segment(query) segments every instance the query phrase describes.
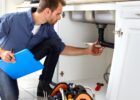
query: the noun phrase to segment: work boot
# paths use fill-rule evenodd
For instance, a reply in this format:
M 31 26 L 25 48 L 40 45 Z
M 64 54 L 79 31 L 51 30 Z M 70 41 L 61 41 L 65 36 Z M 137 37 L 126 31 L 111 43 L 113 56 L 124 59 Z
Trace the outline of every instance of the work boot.
M 49 83 L 48 85 L 45 81 L 39 81 L 39 83 L 37 89 L 37 96 L 44 97 L 45 97 L 47 93 L 47 95 L 51 94 L 52 90 L 54 90 L 50 87 Z

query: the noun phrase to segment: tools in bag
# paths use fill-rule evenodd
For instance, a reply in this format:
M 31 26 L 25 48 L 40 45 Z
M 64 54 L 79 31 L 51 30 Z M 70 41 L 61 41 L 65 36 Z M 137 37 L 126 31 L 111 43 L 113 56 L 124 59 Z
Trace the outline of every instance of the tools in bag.
M 58 84 L 57 84 L 50 95 L 48 96 L 48 100 L 94 100 L 93 97 L 94 99 L 94 94 L 91 88 L 82 86 L 83 85 L 78 85 L 71 83 L 67 84 L 67 83 L 62 82 Z M 88 93 L 87 91 L 88 88 Z

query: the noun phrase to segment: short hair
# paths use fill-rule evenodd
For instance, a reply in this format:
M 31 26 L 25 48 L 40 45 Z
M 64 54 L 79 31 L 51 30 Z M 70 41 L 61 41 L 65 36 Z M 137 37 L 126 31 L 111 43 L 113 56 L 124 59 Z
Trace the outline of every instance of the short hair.
M 53 12 L 56 8 L 57 10 L 57 8 L 59 4 L 59 3 L 63 5 L 61 6 L 65 6 L 66 4 L 64 0 L 39 0 L 39 5 L 37 9 L 38 12 L 42 12 L 45 8 L 50 8 Z

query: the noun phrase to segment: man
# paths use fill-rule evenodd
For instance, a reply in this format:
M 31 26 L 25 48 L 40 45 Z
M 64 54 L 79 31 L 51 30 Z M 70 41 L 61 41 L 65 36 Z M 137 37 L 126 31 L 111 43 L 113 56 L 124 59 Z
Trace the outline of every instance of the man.
M 44 96 L 43 92 L 51 93 L 51 89 L 49 85 L 51 83 L 55 67 L 58 60 L 60 54 L 67 55 L 100 55 L 102 52 L 102 48 L 96 49 L 98 48 L 94 48 L 94 46 L 90 46 L 87 48 L 79 48 L 70 46 L 66 46 L 61 40 L 55 31 L 53 27 L 53 26 L 57 21 L 61 19 L 62 9 L 62 8 L 65 4 L 66 3 L 62 0 L 40 0 L 38 9 L 34 8 L 26 12 L 20 12 L 3 15 L 0 19 L 0 56 L 2 60 L 9 63 L 13 63 L 17 61 L 16 60 L 13 54 L 23 49 L 28 48 L 34 55 L 37 60 L 39 60 L 44 57 L 47 56 L 44 62 L 44 69 L 42 70 L 42 74 L 40 75 L 39 82 L 37 90 L 37 96 Z M 5 73 L 0 69 L 0 97 L 4 100 L 18 100 L 19 92 L 17 84 L 17 81 L 12 79 Z M 12 47 L 14 51 L 14 53 L 10 51 L 11 49 Z

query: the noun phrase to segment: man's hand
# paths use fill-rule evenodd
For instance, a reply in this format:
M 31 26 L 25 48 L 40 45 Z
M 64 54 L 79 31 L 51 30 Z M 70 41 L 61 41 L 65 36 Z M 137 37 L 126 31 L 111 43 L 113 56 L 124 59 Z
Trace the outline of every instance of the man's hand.
M 88 51 L 90 55 L 98 56 L 102 54 L 104 47 L 103 47 L 97 42 L 93 43 L 88 43 Z
M 5 50 L 1 50 L 0 56 L 3 61 L 10 63 L 14 63 L 15 61 L 14 53 L 10 51 Z

